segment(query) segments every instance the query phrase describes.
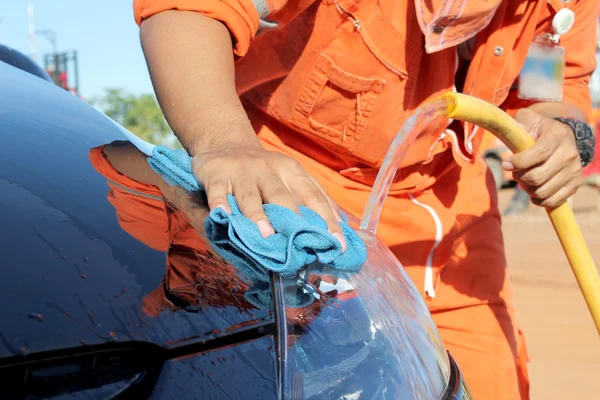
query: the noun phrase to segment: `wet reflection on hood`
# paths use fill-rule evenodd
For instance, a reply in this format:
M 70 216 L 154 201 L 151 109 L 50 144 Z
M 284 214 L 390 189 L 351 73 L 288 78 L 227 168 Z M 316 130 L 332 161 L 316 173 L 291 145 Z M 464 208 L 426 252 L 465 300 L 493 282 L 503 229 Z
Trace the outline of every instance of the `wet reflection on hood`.
M 255 273 L 262 268 L 251 266 L 252 261 L 246 257 L 231 265 L 213 250 L 204 232 L 204 221 L 209 211 L 204 197 L 200 194 L 190 193 L 181 188 L 166 184 L 147 164 L 145 155 L 129 142 L 114 142 L 91 150 L 90 156 L 96 169 L 106 177 L 111 188 L 107 198 L 115 208 L 120 226 L 134 237 L 153 248 L 167 253 L 166 272 L 161 284 L 144 298 L 142 308 L 145 314 L 155 317 L 165 310 L 195 312 L 204 307 L 235 307 L 240 313 L 255 309 L 272 310 L 272 293 L 270 276 L 266 273 L 262 275 Z M 307 309 L 293 312 L 291 316 L 301 325 L 311 319 L 321 306 L 313 304 L 316 297 L 330 298 L 336 295 L 335 282 L 331 282 L 333 289 L 327 293 L 318 288 L 323 278 L 319 276 L 310 277 L 304 272 L 295 277 L 283 280 L 287 306 Z
M 147 155 L 128 142 L 116 142 L 92 150 L 91 159 L 97 170 L 106 177 L 111 188 L 108 199 L 115 208 L 121 227 L 143 243 L 167 254 L 166 273 L 160 285 L 143 299 L 143 313 L 154 318 L 160 318 L 166 311 L 191 314 L 218 311 L 211 321 L 226 331 L 243 327 L 255 323 L 254 313 L 270 315 L 277 327 L 276 346 L 278 365 L 278 387 L 285 398 L 312 399 L 368 398 L 419 399 L 439 398 L 445 387 L 449 374 L 448 360 L 432 320 L 420 296 L 396 259 L 375 237 L 359 232 L 368 249 L 368 259 L 359 273 L 340 273 L 316 263 L 304 267 L 292 279 L 258 271 L 266 271 L 237 253 L 238 262 L 228 263 L 214 251 L 204 233 L 204 220 L 208 214 L 206 202 L 200 193 L 191 193 L 179 187 L 170 186 L 148 166 Z M 235 315 L 248 317 L 229 321 L 230 313 L 217 314 L 219 309 L 237 310 Z M 211 335 L 226 333 L 216 328 Z

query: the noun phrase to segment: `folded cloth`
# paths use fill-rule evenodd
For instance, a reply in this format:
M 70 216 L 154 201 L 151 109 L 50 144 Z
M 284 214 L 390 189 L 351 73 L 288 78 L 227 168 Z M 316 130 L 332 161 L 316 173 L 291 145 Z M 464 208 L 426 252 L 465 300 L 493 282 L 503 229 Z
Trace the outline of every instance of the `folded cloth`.
M 347 272 L 358 271 L 367 258 L 366 246 L 362 240 L 348 224 L 345 215 L 341 226 L 347 245 L 346 251 L 342 253 L 341 243 L 328 232 L 326 223 L 318 214 L 306 207 L 299 207 L 301 215 L 287 208 L 272 204 L 264 204 L 263 208 L 276 233 L 264 239 L 257 226 L 241 213 L 234 197 L 230 194 L 227 199 L 231 209 L 231 215 L 220 208 L 212 209 L 205 221 L 205 229 L 207 237 L 217 251 L 235 267 L 244 259 L 249 259 L 253 262 L 243 267 L 253 271 L 249 279 L 266 280 L 267 270 L 276 272 L 286 276 L 293 276 L 302 268 L 314 262 L 324 264 L 335 270 Z M 150 165 L 168 184 L 180 186 L 190 191 L 199 191 L 203 190 L 192 173 L 192 159 L 184 150 L 174 150 L 164 146 L 156 146 L 148 160 Z

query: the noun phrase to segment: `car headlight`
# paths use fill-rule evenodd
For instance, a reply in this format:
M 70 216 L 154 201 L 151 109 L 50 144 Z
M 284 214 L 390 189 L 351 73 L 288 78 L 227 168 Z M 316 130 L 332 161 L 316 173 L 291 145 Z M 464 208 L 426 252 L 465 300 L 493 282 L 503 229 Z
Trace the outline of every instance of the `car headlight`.
M 400 264 L 388 249 L 378 241 L 365 237 L 369 256 L 360 273 L 346 274 L 333 271 L 321 265 L 312 265 L 293 279 L 276 278 L 274 312 L 280 314 L 280 339 L 278 357 L 283 398 L 296 399 L 362 399 L 427 400 L 444 398 L 451 383 L 453 366 L 443 346 L 436 327 L 424 302 Z

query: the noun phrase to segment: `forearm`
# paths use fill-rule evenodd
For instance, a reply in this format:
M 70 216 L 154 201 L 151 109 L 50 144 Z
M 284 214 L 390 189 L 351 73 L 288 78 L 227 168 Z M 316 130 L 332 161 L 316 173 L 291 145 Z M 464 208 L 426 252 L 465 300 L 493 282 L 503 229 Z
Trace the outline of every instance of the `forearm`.
M 539 102 L 541 103 L 536 103 L 528 107 L 530 109 L 546 117 L 551 118 L 571 118 L 576 119 L 582 121 L 586 121 L 586 117 L 584 112 L 580 108 L 575 105 L 567 103 Z
M 258 141 L 252 130 L 250 123 L 235 90 L 234 64 L 231 37 L 226 27 L 222 23 L 197 13 L 178 11 L 166 11 L 158 14 L 144 21 L 141 25 L 140 33 L 142 45 L 158 101 L 168 122 L 182 144 L 191 155 L 213 148 L 234 143 L 246 145 L 258 145 Z

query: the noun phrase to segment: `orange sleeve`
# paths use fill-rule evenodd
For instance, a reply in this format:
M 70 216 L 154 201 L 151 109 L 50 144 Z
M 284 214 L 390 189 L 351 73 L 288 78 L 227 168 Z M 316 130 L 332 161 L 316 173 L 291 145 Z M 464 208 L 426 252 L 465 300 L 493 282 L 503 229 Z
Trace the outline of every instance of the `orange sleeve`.
M 260 18 L 265 18 L 269 13 L 266 0 L 224 0 L 134 0 L 134 13 L 137 24 L 141 24 L 143 20 L 163 11 L 174 10 L 197 12 L 222 22 L 226 25 L 234 40 L 235 46 L 234 53 L 241 57 L 245 55 L 258 30 L 260 23 Z
M 572 3 L 571 9 L 575 12 L 575 23 L 572 29 L 560 39 L 560 43 L 565 49 L 565 57 L 566 63 L 563 102 L 577 105 L 586 115 L 589 121 L 591 120 L 592 104 L 589 88 L 590 78 L 596 67 L 596 47 L 598 20 L 600 16 L 600 0 L 579 0 Z
M 162 194 L 159 189 L 154 186 L 148 185 L 133 180 L 115 170 L 103 152 L 104 145 L 90 150 L 89 157 L 92 165 L 100 174 L 106 178 L 110 189 L 107 196 L 108 200 L 115 208 L 119 224 L 123 230 L 139 241 L 156 250 L 166 252 L 170 243 L 169 226 L 167 210 Z
M 575 23 L 572 29 L 565 35 L 560 38 L 560 44 L 565 50 L 565 77 L 563 95 L 563 102 L 575 105 L 586 115 L 588 121 L 591 121 L 592 113 L 592 102 L 589 87 L 590 78 L 596 67 L 596 48 L 598 19 L 600 15 L 600 1 L 594 0 L 578 0 L 571 3 L 571 8 L 575 14 Z M 528 107 L 535 103 L 535 101 L 518 99 L 518 90 L 512 90 L 501 107 L 513 117 L 519 109 Z M 563 4 L 559 0 L 555 0 L 557 4 L 554 9 L 559 10 Z

